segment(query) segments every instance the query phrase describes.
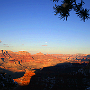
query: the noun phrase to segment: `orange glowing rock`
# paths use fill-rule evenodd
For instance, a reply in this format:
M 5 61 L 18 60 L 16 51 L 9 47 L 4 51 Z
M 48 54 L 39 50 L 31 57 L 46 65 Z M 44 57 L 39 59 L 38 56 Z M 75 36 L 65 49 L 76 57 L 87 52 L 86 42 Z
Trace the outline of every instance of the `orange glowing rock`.
M 30 82 L 31 77 L 34 75 L 35 75 L 35 73 L 31 71 L 29 71 L 25 73 L 23 77 L 15 79 L 12 80 L 16 81 L 20 86 L 24 86 L 29 84 Z

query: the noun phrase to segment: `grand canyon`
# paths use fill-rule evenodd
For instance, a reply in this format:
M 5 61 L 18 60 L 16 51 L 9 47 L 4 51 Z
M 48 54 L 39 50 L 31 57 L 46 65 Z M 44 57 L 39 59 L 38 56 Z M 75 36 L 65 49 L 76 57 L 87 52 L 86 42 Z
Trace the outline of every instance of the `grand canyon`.
M 90 54 L 44 54 L 40 52 L 32 55 L 32 54 L 26 51 L 22 51 L 14 52 L 10 50 L 0 50 L 0 72 L 3 73 L 3 71 L 6 75 L 4 76 L 8 77 L 8 75 L 12 75 L 11 76 L 14 82 L 17 82 L 18 86 L 12 89 L 22 90 L 20 89 L 25 90 L 26 86 L 29 88 L 30 88 L 29 86 L 31 86 L 31 90 L 36 90 L 36 89 L 33 85 L 37 86 L 37 83 L 41 82 L 41 81 L 45 83 L 46 82 L 48 83 L 49 82 L 50 85 L 56 83 L 54 83 L 56 79 L 54 78 L 58 77 L 59 73 L 64 72 L 60 75 L 66 76 L 71 75 L 70 78 L 72 75 L 76 75 L 75 77 L 78 75 L 75 73 L 79 72 L 79 73 L 83 70 L 81 69 L 85 70 L 83 72 L 86 70 L 89 74 L 87 75 L 90 75 L 90 63 L 89 65 L 90 58 Z M 38 90 L 56 90 L 55 89 L 55 85 L 52 89 L 52 86 L 49 87 L 48 85 L 45 86 L 41 85 L 41 89 L 39 87 Z M 88 87 L 85 86 L 84 88 L 88 88 L 90 86 L 90 82 L 86 82 L 89 83 Z M 61 81 L 64 79 L 60 78 L 58 80 L 60 79 Z M 71 69 L 70 70 L 69 72 L 67 72 L 69 70 L 67 68 Z M 60 90 L 61 87 L 59 89 L 59 86 L 57 90 Z M 49 81 L 52 81 L 51 84 Z M 3 88 L 0 90 L 4 90 Z M 76 89 L 74 90 L 78 90 L 80 89 Z M 55 76 L 53 76 L 54 74 L 55 74 Z M 43 77 L 43 78 L 40 77 L 44 76 Z M 67 81 L 66 81 L 67 83 L 69 82 Z M 59 82 L 59 83 L 63 84 L 60 82 Z M 56 74 L 55 73 L 57 73 L 57 76 Z M 90 81 L 90 78 L 88 78 L 89 79 Z M 62 90 L 63 90 L 63 88 L 61 89 Z M 70 90 L 73 88 L 69 89 Z M 87 68 L 88 66 L 88 70 Z M 66 75 L 66 71 L 67 73 Z M 35 79 L 36 77 L 36 81 Z M 26 89 L 28 90 L 30 89 Z M 51 77 L 52 76 L 54 77 Z M 84 78 L 85 80 L 85 77 Z

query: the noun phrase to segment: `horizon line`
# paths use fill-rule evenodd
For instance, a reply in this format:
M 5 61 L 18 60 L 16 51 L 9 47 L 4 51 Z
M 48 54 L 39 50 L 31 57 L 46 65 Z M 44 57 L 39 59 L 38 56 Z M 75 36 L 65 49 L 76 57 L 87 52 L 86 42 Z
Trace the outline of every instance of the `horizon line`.
M 43 53 L 40 51 L 36 53 L 34 53 L 32 54 L 30 51 L 22 50 L 15 51 L 11 50 L 4 50 L 6 51 L 10 51 L 14 52 L 25 51 L 33 55 L 39 53 L 46 54 L 72 54 L 70 55 L 79 54 L 87 54 L 85 53 L 73 53 L 75 54 L 71 53 Z M 2 50 L 1 48 L 0 52 Z M 88 54 L 89 54 L 89 53 L 88 52 Z

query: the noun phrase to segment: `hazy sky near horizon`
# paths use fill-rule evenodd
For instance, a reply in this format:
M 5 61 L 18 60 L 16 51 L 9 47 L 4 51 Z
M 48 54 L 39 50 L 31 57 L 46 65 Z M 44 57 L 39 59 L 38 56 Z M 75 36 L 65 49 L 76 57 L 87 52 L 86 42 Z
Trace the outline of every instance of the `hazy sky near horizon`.
M 45 53 L 51 53 L 55 54 L 57 53 L 64 54 L 68 54 L 83 53 L 90 54 L 90 20 L 86 20 L 86 22 L 80 21 L 82 20 L 78 17 L 77 16 L 73 10 L 70 15 L 70 16 L 67 21 L 60 20 L 58 17 L 59 17 L 59 15 L 55 16 L 54 13 L 53 6 L 55 6 L 55 4 L 60 4 L 61 2 L 61 0 L 57 3 L 50 0 L 0 0 L 0 49 L 3 50 L 8 50 L 17 51 L 24 50 L 29 52 L 32 54 L 40 52 Z M 90 0 L 84 0 L 85 4 L 84 7 L 88 9 L 90 9 Z

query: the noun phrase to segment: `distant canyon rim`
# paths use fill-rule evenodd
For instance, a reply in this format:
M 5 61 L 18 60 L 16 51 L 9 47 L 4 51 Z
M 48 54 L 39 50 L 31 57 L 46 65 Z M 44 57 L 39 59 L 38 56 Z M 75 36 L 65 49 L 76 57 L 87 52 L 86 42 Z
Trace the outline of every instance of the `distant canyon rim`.
M 10 50 L 0 50 L 0 67 L 2 70 L 0 71 L 4 71 L 7 70 L 7 72 L 5 73 L 11 74 L 12 77 L 14 81 L 16 81 L 19 85 L 23 86 L 24 85 L 28 85 L 32 76 L 36 74 L 35 73 L 36 69 L 39 69 L 40 70 L 44 68 L 45 67 L 54 66 L 60 63 L 81 63 L 79 64 L 84 63 L 89 63 L 90 58 L 90 54 L 44 54 L 40 52 L 33 55 L 30 55 L 32 54 L 26 51 L 22 51 L 14 52 Z M 15 74 L 14 76 L 14 73 L 21 73 L 24 72 L 22 76 L 21 77 Z M 8 71 L 12 72 L 13 73 L 8 73 Z

